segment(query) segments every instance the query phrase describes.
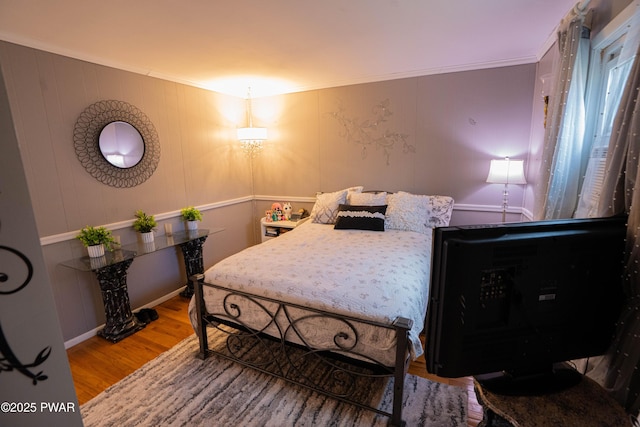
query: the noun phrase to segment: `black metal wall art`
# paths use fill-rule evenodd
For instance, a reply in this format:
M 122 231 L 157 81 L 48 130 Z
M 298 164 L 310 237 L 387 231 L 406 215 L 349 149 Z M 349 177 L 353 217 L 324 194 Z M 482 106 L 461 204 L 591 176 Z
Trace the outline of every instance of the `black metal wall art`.
M 28 285 L 33 276 L 33 266 L 29 259 L 21 252 L 13 248 L 6 246 L 0 246 L 0 281 L 0 297 L 4 297 L 19 292 Z M 22 362 L 14 352 L 9 343 L 0 323 L 0 373 L 4 371 L 11 371 L 15 370 L 30 378 L 35 386 L 38 381 L 46 380 L 49 377 L 42 372 L 44 371 L 34 372 L 32 369 L 42 364 L 49 356 L 51 352 L 51 347 L 46 347 L 37 354 L 33 362 L 27 363 Z

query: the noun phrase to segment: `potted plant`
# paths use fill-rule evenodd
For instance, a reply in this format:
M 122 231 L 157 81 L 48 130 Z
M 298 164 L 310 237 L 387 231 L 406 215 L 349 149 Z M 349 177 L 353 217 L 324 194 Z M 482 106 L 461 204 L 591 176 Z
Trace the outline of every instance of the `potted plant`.
M 153 232 L 157 225 L 157 223 L 153 215 L 148 215 L 141 210 L 137 210 L 135 214 L 135 218 L 133 225 L 134 229 L 138 232 L 141 233 L 142 239 L 144 243 L 149 243 L 154 241 L 154 237 Z
M 188 230 L 195 230 L 199 227 L 197 221 L 202 221 L 202 215 L 200 211 L 192 206 L 190 206 L 185 208 L 181 209 L 181 215 L 183 219 L 187 222 L 187 226 Z
M 104 252 L 105 248 L 111 251 L 111 244 L 116 242 L 112 235 L 111 231 L 101 226 L 99 227 L 87 226 L 81 229 L 80 233 L 76 236 L 83 244 L 87 248 L 89 256 L 93 258 L 104 256 Z

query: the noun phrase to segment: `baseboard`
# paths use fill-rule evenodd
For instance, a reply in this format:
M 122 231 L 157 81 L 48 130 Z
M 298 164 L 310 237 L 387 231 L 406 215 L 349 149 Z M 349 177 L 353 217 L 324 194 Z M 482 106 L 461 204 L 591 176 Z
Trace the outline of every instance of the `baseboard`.
M 105 324 L 103 324 L 79 336 L 73 338 L 69 340 L 64 342 L 65 349 L 68 349 L 80 343 L 97 335 L 97 332 L 103 328 Z M 133 309 L 134 312 L 144 308 L 151 308 L 161 304 L 166 301 L 176 296 L 186 288 L 182 287 L 168 294 L 137 308 Z

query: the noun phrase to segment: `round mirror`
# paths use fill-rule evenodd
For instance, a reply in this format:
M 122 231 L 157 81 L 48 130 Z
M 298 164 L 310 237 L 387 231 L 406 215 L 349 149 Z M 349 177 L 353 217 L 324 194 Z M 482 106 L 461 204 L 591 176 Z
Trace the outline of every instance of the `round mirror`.
M 159 163 L 161 149 L 156 130 L 149 118 L 138 108 L 123 101 L 108 100 L 96 102 L 85 109 L 78 118 L 74 130 L 74 147 L 78 158 L 85 170 L 100 182 L 118 188 L 129 188 L 142 184 L 153 174 Z
M 114 166 L 121 168 L 130 168 L 138 164 L 143 157 L 145 148 L 143 138 L 135 127 L 128 123 L 121 121 L 115 121 L 106 125 L 102 130 L 99 137 L 99 147 L 102 154 L 107 161 Z

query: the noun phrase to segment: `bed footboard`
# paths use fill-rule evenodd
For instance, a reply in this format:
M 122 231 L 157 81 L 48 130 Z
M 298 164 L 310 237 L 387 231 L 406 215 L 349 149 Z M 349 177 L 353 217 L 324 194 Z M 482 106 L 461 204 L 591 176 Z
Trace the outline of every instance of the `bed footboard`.
M 397 318 L 392 326 L 353 318 L 228 289 L 204 282 L 204 275 L 200 274 L 191 277 L 194 286 L 197 315 L 197 333 L 200 345 L 198 356 L 203 359 L 213 353 L 328 396 L 389 417 L 390 425 L 403 426 L 402 408 L 404 380 L 410 360 L 408 334 L 412 324 L 411 319 Z M 367 355 L 354 351 L 359 338 L 356 323 L 366 323 L 394 331 L 396 337 L 395 366 L 388 366 Z M 381 394 L 389 379 L 393 379 L 393 398 L 392 413 L 373 406 L 361 397 L 368 396 L 371 389 L 379 389 Z M 203 295 L 203 286 L 225 290 L 223 313 L 207 313 Z M 319 320 L 331 327 L 332 345 L 318 345 L 314 340 L 315 330 L 310 330 L 308 322 Z M 269 320 L 258 327 L 254 324 L 248 326 L 243 317 L 243 310 L 258 310 L 264 312 Z M 209 348 L 208 328 L 225 334 L 224 344 Z M 380 387 L 374 386 L 379 382 Z

